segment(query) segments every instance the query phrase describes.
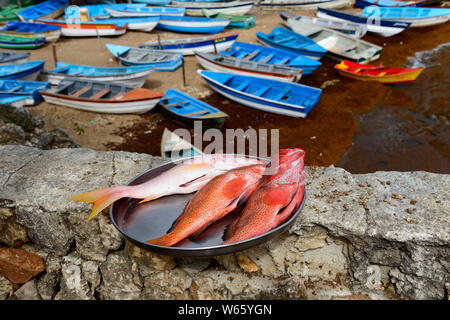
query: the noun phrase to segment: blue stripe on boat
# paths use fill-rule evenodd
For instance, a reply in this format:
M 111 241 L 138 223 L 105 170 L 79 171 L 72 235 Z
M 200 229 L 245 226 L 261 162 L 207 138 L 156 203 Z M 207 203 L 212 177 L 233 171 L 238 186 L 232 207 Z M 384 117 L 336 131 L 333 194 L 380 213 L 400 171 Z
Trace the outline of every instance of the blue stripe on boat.
M 37 61 L 33 61 L 22 64 L 16 64 L 6 65 L 0 66 L 0 79 L 16 79 L 21 78 L 38 71 L 42 70 L 45 62 L 44 60 L 39 60 Z
M 375 5 L 375 6 L 384 7 L 419 7 L 423 4 L 421 2 L 415 3 L 414 3 L 407 1 L 384 0 L 383 0 L 356 0 L 355 2 L 355 6 L 361 8 L 363 8 Z
M 222 54 L 239 58 L 243 58 L 257 50 L 258 54 L 254 55 L 250 60 L 259 62 L 264 61 L 271 64 L 281 64 L 292 67 L 303 69 L 303 75 L 308 75 L 318 68 L 321 64 L 321 62 L 286 50 L 248 43 L 235 41 L 229 50 L 219 52 Z
M 58 30 L 62 28 L 59 26 L 49 25 L 40 23 L 36 23 L 17 21 L 9 21 L 4 28 L 0 29 L 0 31 L 13 31 L 19 33 L 37 33 L 48 32 Z
M 359 16 L 346 13 L 340 11 L 320 8 L 318 8 L 318 12 L 322 12 L 330 16 L 346 20 L 355 23 L 368 25 L 375 24 L 375 21 L 370 22 L 368 17 Z M 405 22 L 393 21 L 385 20 L 381 19 L 376 21 L 376 24 L 376 25 L 384 27 L 405 28 L 409 27 L 410 23 Z M 377 10 L 383 8 L 381 7 L 377 8 Z

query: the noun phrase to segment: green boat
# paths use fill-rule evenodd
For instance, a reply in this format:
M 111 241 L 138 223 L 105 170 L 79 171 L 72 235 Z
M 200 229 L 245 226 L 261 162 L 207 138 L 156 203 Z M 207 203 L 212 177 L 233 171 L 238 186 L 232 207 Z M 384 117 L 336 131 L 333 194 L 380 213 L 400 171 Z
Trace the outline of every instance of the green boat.
M 208 18 L 212 18 L 231 19 L 231 21 L 226 28 L 233 28 L 248 29 L 254 26 L 255 25 L 256 17 L 251 15 L 236 15 L 220 13 L 210 13 L 210 11 L 206 9 L 202 9 L 202 12 L 204 16 Z
M 9 4 L 5 5 L 0 8 L 0 23 L 6 22 L 14 20 L 19 20 L 19 18 L 16 13 L 27 8 L 28 7 L 33 5 L 38 1 L 36 0 L 25 0 L 21 1 L 23 7 L 19 7 L 17 3 L 17 0 L 12 0 Z
M 15 49 L 35 49 L 41 47 L 45 44 L 45 38 L 26 38 L 7 35 L 0 35 L 0 48 Z

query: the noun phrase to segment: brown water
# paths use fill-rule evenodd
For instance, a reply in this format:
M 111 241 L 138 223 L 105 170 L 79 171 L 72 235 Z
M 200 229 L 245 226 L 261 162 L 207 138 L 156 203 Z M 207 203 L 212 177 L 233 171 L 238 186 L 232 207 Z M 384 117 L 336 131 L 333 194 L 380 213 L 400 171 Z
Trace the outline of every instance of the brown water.
M 418 170 L 445 173 L 450 173 L 450 140 L 448 128 L 449 104 L 449 46 L 441 44 L 448 42 L 450 33 L 450 23 L 439 26 L 407 30 L 400 35 L 388 38 L 366 36 L 365 40 L 384 46 L 381 58 L 374 63 L 395 67 L 410 66 L 424 64 L 426 68 L 414 83 L 401 85 L 387 85 L 357 81 L 341 77 L 332 69 L 336 62 L 326 58 L 322 58 L 322 66 L 299 82 L 303 84 L 318 87 L 324 86 L 320 102 L 304 120 L 280 115 L 266 113 L 239 105 L 217 94 L 213 94 L 203 100 L 219 108 L 230 115 L 222 130 L 239 128 L 272 129 L 280 129 L 280 148 L 300 147 L 306 151 L 306 165 L 328 166 L 333 165 L 342 167 L 353 173 L 362 173 L 383 170 L 397 170 L 401 171 Z M 132 128 L 123 128 L 119 134 L 126 139 L 122 144 L 108 146 L 112 149 L 160 155 L 160 141 L 164 127 L 174 130 L 180 127 L 155 111 L 142 115 L 142 121 L 136 122 Z

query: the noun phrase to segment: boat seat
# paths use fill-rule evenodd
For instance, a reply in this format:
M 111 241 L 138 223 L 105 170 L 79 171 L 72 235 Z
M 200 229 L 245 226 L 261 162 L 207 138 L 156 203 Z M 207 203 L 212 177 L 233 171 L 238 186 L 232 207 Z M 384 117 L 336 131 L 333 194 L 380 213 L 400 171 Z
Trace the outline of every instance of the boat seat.
M 96 94 L 89 98 L 92 99 L 99 99 L 103 97 L 111 91 L 108 89 L 104 89 L 100 91 Z
M 244 60 L 250 60 L 256 56 L 256 55 L 260 53 L 260 50 L 256 50 L 254 51 L 245 57 Z
M 282 65 L 286 63 L 291 59 L 289 58 L 285 58 L 281 60 L 278 64 L 281 64 Z
M 162 56 L 154 60 L 157 62 L 159 62 L 164 60 L 169 56 L 165 55 L 162 55 Z
M 289 93 L 290 89 L 288 86 L 287 88 L 285 88 L 277 95 L 273 98 L 273 100 L 280 101 L 285 95 Z
M 270 86 L 268 85 L 266 85 L 262 87 L 255 93 L 254 94 L 254 95 L 260 97 L 264 95 L 270 88 Z
M 295 39 L 295 37 L 294 36 L 291 36 L 283 39 L 275 40 L 275 43 L 280 44 L 278 43 L 287 42 Z
M 111 98 L 111 100 L 115 100 L 119 99 L 127 93 L 123 92 L 119 92 L 119 93 L 115 95 L 115 96 Z
M 76 92 L 70 95 L 73 97 L 78 97 L 90 90 L 93 87 L 89 86 L 86 86 Z
M 260 61 L 258 62 L 262 63 L 265 63 L 274 57 L 274 54 L 271 54 L 265 57 Z
M 200 110 L 198 111 L 186 114 L 185 114 L 182 116 L 188 117 L 196 115 L 200 115 L 207 114 L 210 112 L 207 110 Z
M 250 82 L 249 81 L 245 81 L 239 84 L 235 87 L 233 88 L 238 91 L 242 91 L 246 89 L 250 84 Z
M 15 92 L 19 90 L 20 89 L 22 89 L 22 85 L 20 85 L 15 87 L 14 87 L 8 90 L 9 93 Z
M 177 102 L 165 105 L 163 106 L 167 108 L 179 105 L 187 104 L 189 102 L 185 101 L 181 101 Z
M 147 58 L 149 54 L 147 53 L 145 54 L 144 54 L 140 57 L 136 60 L 138 61 L 142 61 L 146 58 Z
M 81 70 L 77 70 L 69 74 L 72 75 L 78 75 L 83 72 Z

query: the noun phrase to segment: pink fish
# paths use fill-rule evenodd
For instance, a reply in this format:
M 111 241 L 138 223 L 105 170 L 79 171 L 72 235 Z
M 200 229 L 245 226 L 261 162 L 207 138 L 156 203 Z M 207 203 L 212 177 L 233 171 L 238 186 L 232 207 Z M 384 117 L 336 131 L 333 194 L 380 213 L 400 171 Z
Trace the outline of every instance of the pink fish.
M 178 164 L 171 169 L 144 183 L 134 186 L 118 186 L 103 188 L 73 196 L 70 200 L 89 202 L 94 204 L 90 215 L 87 220 L 89 220 L 114 202 L 124 197 L 143 199 L 140 203 L 156 199 L 171 194 L 185 194 L 194 192 L 198 190 L 210 181 L 214 177 L 234 168 L 257 164 L 262 164 L 260 160 L 233 155 L 225 154 L 205 154 L 205 155 L 186 160 Z
M 256 188 L 266 168 L 266 164 L 258 164 L 234 169 L 214 178 L 203 187 L 197 193 L 188 203 L 180 216 L 178 217 L 169 233 L 161 237 L 147 241 L 149 243 L 164 246 L 171 246 L 192 235 L 198 235 L 210 225 L 235 209 L 242 203 L 246 201 Z
M 231 223 L 227 230 L 225 244 L 239 241 L 251 238 L 262 234 L 278 226 L 290 218 L 293 213 L 298 209 L 302 201 L 304 192 L 304 160 L 305 152 L 301 149 L 282 149 L 279 154 L 279 165 L 277 173 L 271 176 L 266 176 L 249 199 L 238 219 Z

